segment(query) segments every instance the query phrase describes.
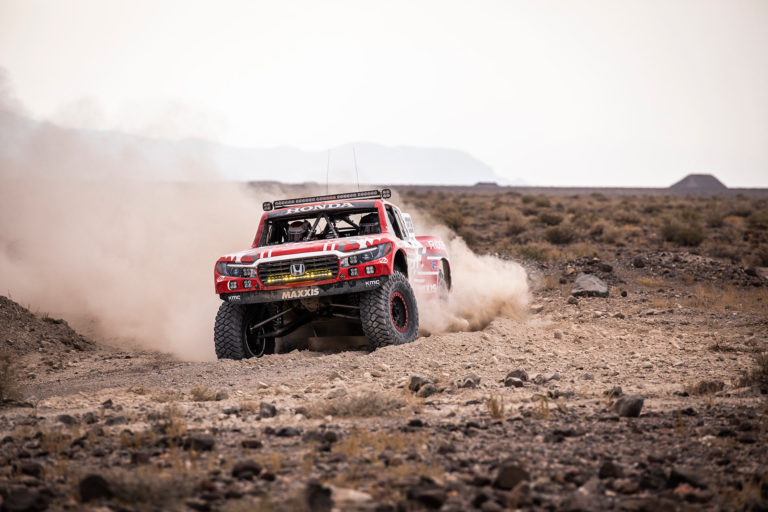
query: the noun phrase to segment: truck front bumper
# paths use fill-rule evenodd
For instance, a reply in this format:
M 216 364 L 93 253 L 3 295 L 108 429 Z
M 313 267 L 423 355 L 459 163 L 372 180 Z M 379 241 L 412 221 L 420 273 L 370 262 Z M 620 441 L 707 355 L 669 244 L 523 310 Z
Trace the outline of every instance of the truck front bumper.
M 388 280 L 389 276 L 377 276 L 369 278 L 351 279 L 328 284 L 285 288 L 274 290 L 266 290 L 226 293 L 220 294 L 220 298 L 226 302 L 243 304 L 277 302 L 307 298 L 313 298 L 352 293 L 358 293 L 376 289 L 380 287 Z

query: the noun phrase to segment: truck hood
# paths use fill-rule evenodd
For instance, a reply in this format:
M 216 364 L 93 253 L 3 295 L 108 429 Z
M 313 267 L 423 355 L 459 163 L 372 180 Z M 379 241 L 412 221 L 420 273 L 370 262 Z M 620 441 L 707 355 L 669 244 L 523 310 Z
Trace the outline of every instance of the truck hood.
M 305 253 L 328 252 L 337 251 L 346 252 L 361 249 L 390 241 L 388 236 L 382 235 L 352 237 L 332 240 L 322 240 L 283 244 L 283 245 L 259 247 L 223 256 L 218 260 L 239 263 L 250 263 L 259 259 L 290 255 L 300 256 Z

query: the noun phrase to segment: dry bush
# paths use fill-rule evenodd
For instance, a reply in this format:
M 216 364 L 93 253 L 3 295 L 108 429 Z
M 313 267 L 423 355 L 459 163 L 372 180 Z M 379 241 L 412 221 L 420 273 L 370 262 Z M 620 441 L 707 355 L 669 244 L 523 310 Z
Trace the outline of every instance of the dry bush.
M 521 259 L 526 260 L 530 260 L 540 262 L 548 262 L 550 258 L 550 249 L 540 244 L 526 244 L 518 247 L 514 250 L 515 254 Z
M 563 221 L 563 217 L 558 214 L 547 212 L 543 212 L 545 213 L 540 214 L 538 218 L 541 223 L 550 226 L 554 226 L 558 225 Z
M 752 368 L 743 371 L 739 381 L 739 386 L 758 386 L 763 393 L 768 393 L 768 353 L 759 353 L 754 356 L 754 364 Z
M 768 289 L 762 288 L 750 288 L 742 289 L 731 285 L 721 284 L 717 286 L 709 284 L 702 284 L 696 286 L 691 293 L 683 302 L 687 307 L 698 311 L 724 313 L 732 311 L 739 311 L 745 313 L 764 314 L 768 305 Z
M 682 246 L 693 247 L 700 245 L 702 241 L 706 238 L 706 234 L 703 228 L 698 224 L 693 222 L 685 223 L 679 221 L 667 219 L 661 228 L 660 235 L 663 240 L 669 242 Z
M 722 228 L 725 224 L 725 215 L 721 212 L 716 209 L 712 209 L 705 215 L 705 220 L 707 227 L 712 228 Z
M 657 289 L 664 286 L 665 284 L 664 280 L 649 277 L 645 277 L 641 276 L 636 279 L 636 283 L 641 286 L 646 288 Z
M 685 386 L 684 390 L 691 395 L 710 395 L 722 391 L 724 388 L 724 383 L 721 381 L 710 381 L 704 380 L 694 384 Z
M 205 386 L 200 385 L 196 385 L 190 389 L 190 393 L 192 397 L 193 401 L 201 402 L 208 401 L 215 401 L 220 399 L 220 395 L 214 390 Z
M 520 214 L 516 209 L 514 212 L 510 213 L 507 219 L 505 226 L 505 232 L 507 236 L 514 236 L 518 235 L 523 232 L 527 229 L 527 221 L 524 216 Z
M 180 401 L 185 397 L 181 391 L 171 389 L 169 390 L 164 390 L 151 396 L 151 400 L 158 403 L 171 403 Z
M 455 211 L 450 211 L 444 213 L 440 218 L 441 221 L 452 230 L 457 231 L 464 225 L 465 217 L 461 212 Z
M 622 210 L 617 213 L 613 215 L 613 219 L 617 224 L 622 225 L 637 225 L 642 222 L 642 218 L 633 211 Z
M 561 225 L 548 228 L 544 233 L 544 238 L 549 242 L 553 244 L 560 245 L 568 244 L 572 242 L 576 239 L 577 235 L 576 231 L 570 225 Z
M 180 436 L 187 433 L 187 425 L 184 413 L 175 405 L 169 405 L 160 413 L 154 423 L 154 429 L 163 434 L 171 436 Z
M 503 397 L 498 396 L 494 395 L 489 398 L 486 402 L 490 416 L 495 419 L 500 419 L 504 417 L 505 408 L 503 400 Z
M 768 229 L 768 211 L 762 210 L 756 210 L 751 213 L 746 219 L 747 224 L 750 228 L 757 229 Z
M 336 417 L 372 417 L 389 415 L 402 408 L 406 405 L 404 399 L 396 395 L 371 391 L 365 393 L 340 397 L 314 404 L 310 408 L 310 414 L 315 417 L 322 417 L 328 415 Z
M 5 346 L 0 346 L 0 403 L 4 400 L 18 399 L 21 395 L 20 389 L 18 383 L 18 378 L 16 366 L 16 359 L 10 351 Z

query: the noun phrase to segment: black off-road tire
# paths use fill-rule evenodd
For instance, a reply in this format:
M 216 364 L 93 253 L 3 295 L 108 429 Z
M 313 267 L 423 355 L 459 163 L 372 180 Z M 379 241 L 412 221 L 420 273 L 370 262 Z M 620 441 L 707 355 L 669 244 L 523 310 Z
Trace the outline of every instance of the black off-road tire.
M 390 345 L 397 345 L 411 342 L 417 338 L 419 321 L 417 302 L 413 291 L 406 277 L 402 273 L 395 271 L 383 285 L 377 289 L 359 294 L 360 315 L 363 330 L 371 350 Z
M 215 320 L 214 337 L 215 351 L 218 359 L 231 359 L 240 360 L 275 353 L 275 338 L 267 338 L 257 347 L 254 343 L 255 335 L 249 333 L 248 327 L 266 314 L 271 314 L 271 309 L 259 304 L 249 306 L 224 302 L 220 306 Z M 267 324 L 263 329 L 268 330 L 272 328 L 272 324 Z

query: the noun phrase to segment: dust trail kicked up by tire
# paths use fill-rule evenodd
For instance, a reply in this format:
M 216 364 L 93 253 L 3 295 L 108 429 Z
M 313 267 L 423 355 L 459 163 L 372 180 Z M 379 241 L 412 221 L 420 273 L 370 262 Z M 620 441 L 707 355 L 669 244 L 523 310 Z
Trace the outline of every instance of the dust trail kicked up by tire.
M 450 332 L 481 330 L 496 318 L 501 316 L 520 319 L 525 317 L 530 296 L 526 271 L 517 263 L 489 255 L 477 255 L 458 237 L 445 226 L 438 224 L 426 215 L 413 208 L 405 208 L 413 217 L 417 234 L 427 234 L 440 236 L 446 243 L 451 263 L 451 274 L 452 288 L 447 300 L 429 299 L 419 295 L 420 334 L 436 334 Z

